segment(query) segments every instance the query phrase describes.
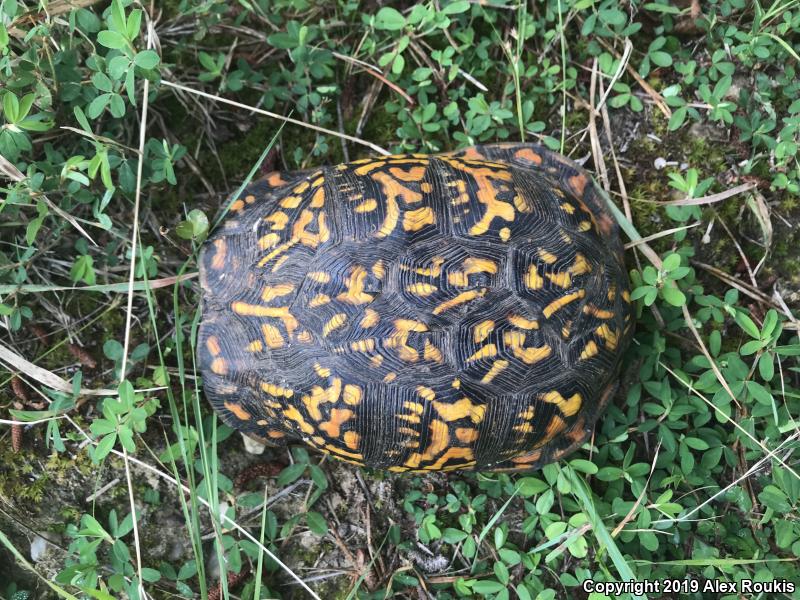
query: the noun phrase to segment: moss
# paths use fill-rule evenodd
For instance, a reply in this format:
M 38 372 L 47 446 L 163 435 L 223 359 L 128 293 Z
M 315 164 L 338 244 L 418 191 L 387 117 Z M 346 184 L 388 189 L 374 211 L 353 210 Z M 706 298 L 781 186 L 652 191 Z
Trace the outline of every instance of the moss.
M 363 129 L 361 137 L 365 139 L 381 145 L 385 145 L 387 141 L 396 139 L 396 130 L 399 124 L 397 117 L 389 113 L 379 99 L 372 111 Z M 369 148 L 359 146 L 357 153 L 366 155 L 373 153 Z M 357 125 L 358 117 L 354 117 L 351 127 L 354 132 Z M 358 157 L 351 151 L 351 159 Z
M 29 453 L 25 451 L 13 452 L 10 444 L 1 444 L 0 449 L 0 462 L 3 466 L 0 476 L 0 497 L 9 500 L 13 499 L 14 504 L 25 505 L 38 505 L 42 500 L 51 483 L 50 473 L 38 473 L 34 476 L 34 468 Z
M 26 432 L 22 451 L 14 453 L 9 444 L 0 445 L 0 496 L 13 510 L 25 515 L 25 522 L 35 522 L 40 530 L 63 527 L 64 522 L 74 522 L 81 512 L 76 508 L 90 492 L 99 474 L 85 451 L 59 453 L 50 451 L 41 446 L 41 439 L 36 437 L 45 431 L 43 425 Z M 109 490 L 108 497 L 113 496 L 114 490 Z

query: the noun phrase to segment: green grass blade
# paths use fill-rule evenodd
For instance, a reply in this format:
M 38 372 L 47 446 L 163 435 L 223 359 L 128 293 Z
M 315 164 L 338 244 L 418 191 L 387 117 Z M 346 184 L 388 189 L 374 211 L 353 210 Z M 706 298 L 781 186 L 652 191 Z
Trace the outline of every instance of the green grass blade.
M 566 466 L 562 468 L 566 472 L 573 491 L 580 501 L 581 507 L 589 518 L 593 531 L 598 542 L 608 553 L 622 581 L 637 581 L 636 574 L 617 546 L 601 517 L 597 511 L 588 486 L 584 480 L 576 474 L 572 467 Z M 638 599 L 643 596 L 633 596 Z

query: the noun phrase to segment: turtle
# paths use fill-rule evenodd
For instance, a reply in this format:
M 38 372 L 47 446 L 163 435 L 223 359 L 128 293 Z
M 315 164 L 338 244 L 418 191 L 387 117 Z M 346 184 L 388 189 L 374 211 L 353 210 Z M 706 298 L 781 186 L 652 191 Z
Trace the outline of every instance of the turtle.
M 205 393 L 223 421 L 248 436 L 277 445 L 300 442 L 343 461 L 387 471 L 532 471 L 583 446 L 618 386 L 621 361 L 633 331 L 630 289 L 617 225 L 587 172 L 568 158 L 535 143 L 481 144 L 451 152 L 370 157 L 334 166 L 294 172 L 273 171 L 248 186 L 229 206 L 222 224 L 205 242 L 199 257 L 202 294 L 197 353 Z

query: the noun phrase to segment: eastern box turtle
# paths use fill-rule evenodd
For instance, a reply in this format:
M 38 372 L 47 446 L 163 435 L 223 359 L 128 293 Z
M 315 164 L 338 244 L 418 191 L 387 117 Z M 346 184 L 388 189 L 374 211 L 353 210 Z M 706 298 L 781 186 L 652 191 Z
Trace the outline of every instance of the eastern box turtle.
M 526 470 L 554 461 L 582 445 L 616 388 L 620 359 L 633 330 L 629 286 L 617 227 L 587 174 L 573 162 L 536 144 L 498 144 L 435 155 L 410 154 L 368 159 L 292 174 L 272 173 L 249 186 L 231 205 L 224 223 L 206 243 L 200 259 L 203 302 L 198 351 L 205 392 L 225 422 L 253 437 L 280 443 L 298 439 L 337 458 L 357 464 L 396 471 L 477 470 Z

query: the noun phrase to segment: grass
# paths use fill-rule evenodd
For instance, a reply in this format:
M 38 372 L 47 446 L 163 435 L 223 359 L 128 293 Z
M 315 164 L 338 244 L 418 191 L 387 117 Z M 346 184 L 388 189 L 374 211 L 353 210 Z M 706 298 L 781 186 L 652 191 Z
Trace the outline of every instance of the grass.
M 550 0 L 542 3 L 441 1 L 400 8 L 337 3 L 173 0 L 155 8 L 118 0 L 74 7 L 54 2 L 42 13 L 31 3 L 0 1 L 0 328 L 0 425 L 0 598 L 206 598 L 551 598 L 580 597 L 584 580 L 800 581 L 800 478 L 797 460 L 800 406 L 797 265 L 800 85 L 797 76 L 800 1 L 777 0 L 764 7 L 733 0 L 676 7 L 672 3 Z M 267 450 L 267 460 L 244 453 L 237 435 L 216 420 L 204 398 L 193 354 L 199 320 L 196 251 L 277 145 L 280 167 L 290 170 L 397 151 L 440 151 L 486 141 L 535 140 L 591 165 L 626 238 L 638 320 L 620 391 L 583 450 L 535 473 L 396 476 L 325 460 L 301 448 Z M 30 537 L 43 530 L 55 535 L 44 558 L 30 558 Z M 47 481 L 46 502 L 15 502 L 31 488 L 31 479 Z M 272 128 L 255 153 L 242 141 L 255 127 Z M 696 142 L 698 129 L 722 141 Z M 179 515 L 181 527 L 163 525 L 169 514 Z M 768 597 L 798 597 L 785 589 Z

